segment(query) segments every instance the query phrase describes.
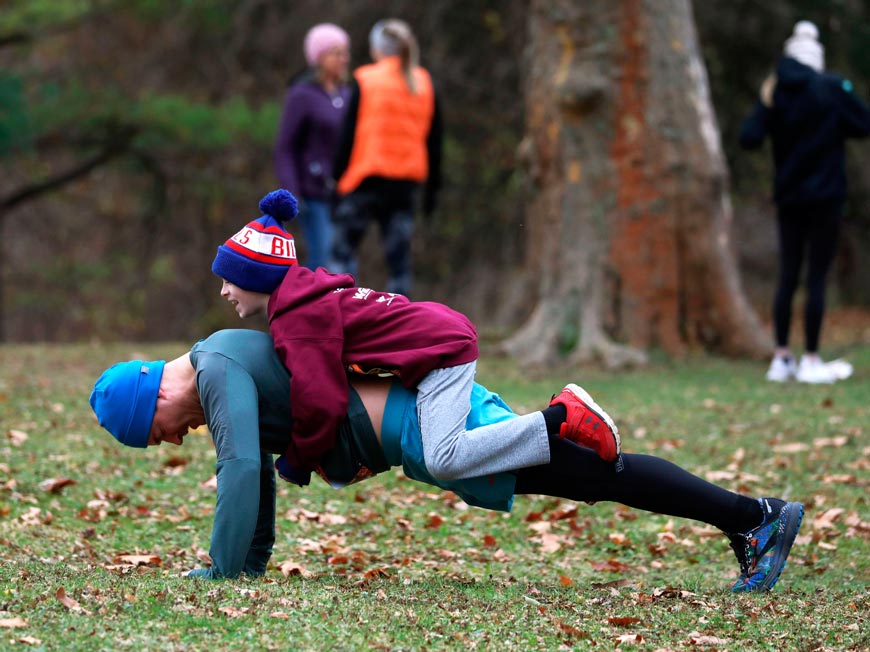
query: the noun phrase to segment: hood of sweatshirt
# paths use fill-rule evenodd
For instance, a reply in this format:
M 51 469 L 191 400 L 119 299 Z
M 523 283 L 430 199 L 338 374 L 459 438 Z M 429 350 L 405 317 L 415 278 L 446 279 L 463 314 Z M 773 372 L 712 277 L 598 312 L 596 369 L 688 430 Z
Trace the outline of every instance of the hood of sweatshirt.
M 803 86 L 810 82 L 818 73 L 810 67 L 803 64 L 794 59 L 787 57 L 782 57 L 778 62 L 776 70 L 777 82 L 784 87 L 789 87 L 794 88 Z
M 305 305 L 322 296 L 341 288 L 355 287 L 355 281 L 353 276 L 349 274 L 334 274 L 321 267 L 314 271 L 299 265 L 294 265 L 289 269 L 277 290 L 273 292 L 269 300 L 268 311 L 271 320 L 300 306 Z

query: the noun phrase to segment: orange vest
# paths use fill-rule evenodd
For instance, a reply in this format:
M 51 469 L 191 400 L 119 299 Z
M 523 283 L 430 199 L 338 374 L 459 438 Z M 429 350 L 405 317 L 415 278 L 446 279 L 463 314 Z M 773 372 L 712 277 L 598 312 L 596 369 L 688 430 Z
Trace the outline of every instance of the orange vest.
M 401 72 L 400 58 L 392 55 L 376 63 L 360 67 L 354 73 L 359 86 L 360 95 L 354 140 L 348 165 L 337 186 L 339 193 L 346 194 L 355 190 L 364 179 L 372 176 L 421 182 L 426 180 L 428 173 L 428 154 L 426 142 L 434 112 L 434 91 L 429 73 L 419 66 L 413 71 L 417 93 L 411 93 Z

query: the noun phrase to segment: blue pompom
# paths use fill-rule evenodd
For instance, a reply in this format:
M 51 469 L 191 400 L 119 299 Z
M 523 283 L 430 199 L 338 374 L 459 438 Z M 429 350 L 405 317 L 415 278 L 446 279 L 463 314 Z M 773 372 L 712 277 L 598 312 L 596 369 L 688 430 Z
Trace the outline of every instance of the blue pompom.
M 288 191 L 284 189 L 279 189 L 269 193 L 260 200 L 259 207 L 260 211 L 265 214 L 271 216 L 280 222 L 290 221 L 298 215 L 298 203 L 295 197 Z

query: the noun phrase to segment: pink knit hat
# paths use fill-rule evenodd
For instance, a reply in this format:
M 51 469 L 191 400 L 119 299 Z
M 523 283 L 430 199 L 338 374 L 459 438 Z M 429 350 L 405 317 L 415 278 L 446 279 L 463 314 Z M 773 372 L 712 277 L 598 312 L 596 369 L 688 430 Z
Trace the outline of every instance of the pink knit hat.
M 311 28 L 306 34 L 303 47 L 304 55 L 309 66 L 315 66 L 322 55 L 332 48 L 344 46 L 349 47 L 350 43 L 350 39 L 347 33 L 343 29 L 332 23 L 321 23 Z

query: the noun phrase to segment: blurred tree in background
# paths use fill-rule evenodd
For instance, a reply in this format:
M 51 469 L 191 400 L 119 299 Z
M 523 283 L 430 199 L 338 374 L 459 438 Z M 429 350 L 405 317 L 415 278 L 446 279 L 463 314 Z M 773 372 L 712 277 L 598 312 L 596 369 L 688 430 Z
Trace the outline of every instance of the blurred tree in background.
M 241 325 L 218 295 L 219 283 L 209 270 L 216 247 L 246 221 L 258 216 L 257 200 L 275 185 L 271 149 L 287 79 L 303 68 L 302 39 L 310 25 L 326 20 L 342 24 L 353 37 L 352 65 L 367 63 L 367 32 L 376 19 L 399 16 L 412 24 L 420 40 L 422 61 L 432 72 L 443 101 L 446 124 L 445 187 L 439 210 L 430 223 L 420 224 L 415 244 L 419 297 L 450 302 L 485 327 L 514 327 L 529 315 L 537 298 L 516 272 L 527 253 L 525 208 L 532 205 L 517 156 L 525 122 L 522 55 L 528 42 L 528 1 L 476 0 L 421 3 L 401 0 L 333 4 L 312 0 L 15 0 L 5 1 L 0 19 L 0 280 L 3 330 L 9 340 L 140 339 L 194 339 L 220 327 Z M 768 158 L 735 150 L 738 125 L 798 17 L 818 22 L 832 68 L 852 77 L 860 96 L 867 97 L 870 66 L 863 48 L 870 22 L 864 2 L 712 0 L 695 4 L 697 24 L 732 176 L 736 221 L 753 237 L 736 240 L 746 287 L 765 312 L 774 266 L 773 211 L 768 204 L 770 174 Z M 847 219 L 841 269 L 867 244 L 869 217 L 853 209 Z M 360 282 L 377 287 L 383 278 L 377 239 L 373 234 L 364 246 Z M 867 192 L 866 149 L 852 157 L 852 208 L 864 206 Z M 851 302 L 870 302 L 870 283 L 841 270 L 840 295 Z

